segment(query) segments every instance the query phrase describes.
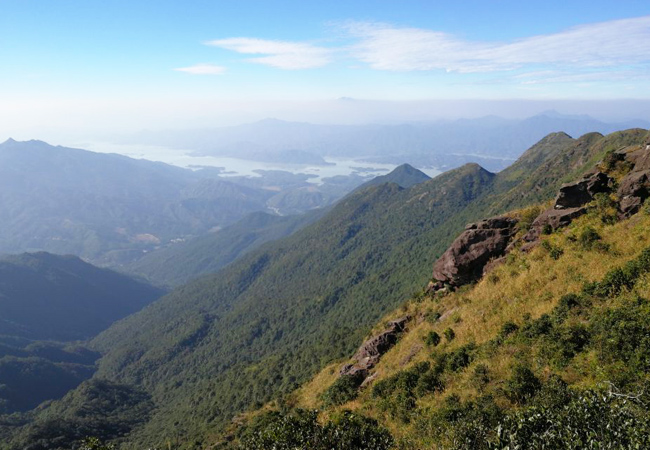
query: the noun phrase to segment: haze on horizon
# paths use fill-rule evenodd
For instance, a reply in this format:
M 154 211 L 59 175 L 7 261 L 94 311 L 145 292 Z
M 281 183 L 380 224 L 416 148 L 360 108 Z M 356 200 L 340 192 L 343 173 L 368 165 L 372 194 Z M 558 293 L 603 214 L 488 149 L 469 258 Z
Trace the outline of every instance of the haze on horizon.
M 189 129 L 233 125 L 271 117 L 283 120 L 337 124 L 391 123 L 491 116 L 524 118 L 552 108 L 564 114 L 587 114 L 602 120 L 650 119 L 650 4 L 633 1 L 557 1 L 443 2 L 370 0 L 311 4 L 295 1 L 223 1 L 157 2 L 155 8 L 142 2 L 58 1 L 35 0 L 28 2 L 3 2 L 0 17 L 0 99 L 0 142 L 6 138 L 55 140 L 94 139 L 147 129 Z

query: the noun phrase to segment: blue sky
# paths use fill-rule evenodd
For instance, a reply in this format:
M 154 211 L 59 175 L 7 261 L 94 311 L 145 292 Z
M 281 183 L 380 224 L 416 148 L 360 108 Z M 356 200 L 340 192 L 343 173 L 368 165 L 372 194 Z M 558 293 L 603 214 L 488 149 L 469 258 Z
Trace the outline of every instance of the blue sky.
M 429 1 L 242 1 L 0 0 L 0 125 L 0 131 L 27 130 L 48 126 L 91 129 L 183 126 L 224 122 L 231 110 L 231 122 L 255 117 L 249 113 L 257 108 L 261 115 L 275 115 L 343 97 L 367 100 L 397 102 L 457 99 L 563 101 L 573 100 L 650 99 L 650 2 L 644 1 Z

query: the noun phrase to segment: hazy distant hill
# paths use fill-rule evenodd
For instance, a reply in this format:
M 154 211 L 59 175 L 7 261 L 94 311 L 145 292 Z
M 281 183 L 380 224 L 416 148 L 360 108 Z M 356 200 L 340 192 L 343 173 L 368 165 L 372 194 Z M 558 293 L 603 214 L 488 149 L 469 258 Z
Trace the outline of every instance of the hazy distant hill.
M 62 343 L 54 341 L 73 341 L 91 338 L 118 320 L 139 310 L 162 295 L 164 291 L 126 276 L 90 265 L 73 256 L 63 256 L 41 253 L 5 256 L 0 259 L 0 413 L 30 410 L 44 401 L 59 398 L 93 375 L 99 354 L 89 350 L 76 343 Z
M 366 160 L 399 164 L 406 162 L 419 167 L 432 166 L 441 169 L 457 167 L 468 162 L 476 162 L 491 170 L 501 170 L 513 162 L 520 154 L 523 149 L 530 147 L 549 133 L 563 131 L 572 136 L 578 136 L 595 131 L 605 134 L 624 129 L 650 126 L 646 121 L 637 120 L 620 123 L 606 123 L 587 116 L 562 115 L 554 111 L 548 111 L 523 120 L 512 120 L 491 116 L 475 119 L 444 120 L 433 122 L 422 122 L 392 125 L 323 125 L 267 119 L 254 123 L 230 127 L 185 131 L 142 132 L 124 139 L 129 142 L 163 145 L 195 150 L 198 154 L 225 155 L 254 160 L 262 151 L 271 154 L 282 154 L 285 150 L 297 150 L 314 155 L 336 157 L 362 157 Z
M 270 172 L 254 179 L 219 178 L 213 171 L 193 171 L 154 162 L 133 159 L 114 154 L 100 154 L 77 149 L 51 146 L 41 141 L 17 142 L 9 139 L 0 147 L 0 252 L 9 253 L 39 250 L 80 255 L 95 262 L 113 264 L 136 259 L 146 250 L 179 238 L 202 234 L 212 229 L 228 225 L 255 211 L 301 212 L 328 204 L 342 194 L 337 186 L 327 196 L 316 189 L 311 198 L 291 194 L 309 186 L 305 176 L 294 176 L 286 172 Z M 276 199 L 284 195 L 283 203 Z
M 426 181 L 430 179 L 430 177 L 421 171 L 408 164 L 402 164 L 386 175 L 378 176 L 361 185 L 357 190 L 361 190 L 373 186 L 375 186 L 386 183 L 394 183 L 404 188 L 409 188 L 415 185 Z
M 97 268 L 73 256 L 62 256 L 41 252 L 7 256 L 0 259 L 0 335 L 18 336 L 31 339 L 67 341 L 90 338 L 120 319 L 139 310 L 162 295 L 165 291 L 110 270 Z

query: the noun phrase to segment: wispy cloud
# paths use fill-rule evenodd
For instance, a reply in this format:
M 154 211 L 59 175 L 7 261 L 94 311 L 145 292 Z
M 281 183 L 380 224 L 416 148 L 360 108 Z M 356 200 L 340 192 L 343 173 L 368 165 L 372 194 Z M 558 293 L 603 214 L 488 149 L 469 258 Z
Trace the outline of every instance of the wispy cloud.
M 247 38 L 242 38 L 215 39 L 204 44 L 238 52 L 242 54 L 251 54 L 268 55 L 247 59 L 252 62 L 287 70 L 306 69 L 323 67 L 331 62 L 333 51 L 327 48 L 313 45 L 309 43 L 293 42 Z
M 226 72 L 226 67 L 210 64 L 197 64 L 192 66 L 180 68 L 174 68 L 175 71 L 183 72 L 195 75 L 220 75 Z
M 349 49 L 353 57 L 368 64 L 372 69 L 394 71 L 412 71 L 443 70 L 462 73 L 504 71 L 533 66 L 556 66 L 578 68 L 611 67 L 638 64 L 648 64 L 650 60 L 650 16 L 578 26 L 558 33 L 535 36 L 508 42 L 468 41 L 443 32 L 414 28 L 399 28 L 386 24 L 362 22 L 349 22 L 343 27 L 357 42 Z

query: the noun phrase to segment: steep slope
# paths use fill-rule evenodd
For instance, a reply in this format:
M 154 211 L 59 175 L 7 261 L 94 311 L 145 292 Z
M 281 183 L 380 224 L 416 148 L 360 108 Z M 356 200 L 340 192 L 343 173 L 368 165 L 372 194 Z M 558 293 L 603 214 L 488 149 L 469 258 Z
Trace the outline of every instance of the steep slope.
M 319 375 L 281 404 L 305 409 L 321 409 L 321 423 L 337 416 L 343 408 L 376 419 L 375 426 L 390 428 L 396 445 L 381 448 L 419 449 L 432 448 L 467 450 L 524 448 L 529 449 L 646 448 L 650 443 L 648 334 L 650 330 L 650 219 L 647 206 L 630 218 L 616 213 L 622 196 L 596 196 L 587 213 L 567 226 L 543 236 L 535 249 L 515 246 L 503 262 L 477 283 L 455 291 L 416 296 L 379 322 L 371 336 L 381 336 L 386 324 L 399 317 L 409 318 L 394 348 L 383 350 L 380 361 L 360 380 L 338 374 L 343 362 L 325 368 Z M 232 448 L 260 450 L 259 437 L 275 427 L 273 446 L 292 445 L 295 436 L 310 436 L 309 420 L 280 423 L 279 418 L 261 411 L 247 429 L 237 431 L 242 441 Z M 650 154 L 650 133 L 631 131 L 630 144 L 613 148 L 599 167 L 622 184 L 648 168 L 643 164 L 632 171 L 622 154 Z M 522 219 L 533 209 L 510 212 L 510 217 Z M 526 232 L 525 222 L 521 221 L 520 237 Z M 610 136 L 610 142 L 623 136 Z
M 513 166 L 512 173 L 494 175 L 475 165 L 470 164 L 404 190 L 395 184 L 384 184 L 353 193 L 317 222 L 280 241 L 264 245 L 213 276 L 209 276 L 183 286 L 141 312 L 113 326 L 94 341 L 95 347 L 106 353 L 101 362 L 98 376 L 118 382 L 139 385 L 149 392 L 156 407 L 149 421 L 127 437 L 136 445 L 152 444 L 170 438 L 189 448 L 226 424 L 235 413 L 292 389 L 328 362 L 352 353 L 371 325 L 429 279 L 432 264 L 466 223 L 481 218 L 508 194 L 524 204 L 530 198 L 516 193 L 523 182 L 559 186 L 561 178 L 581 162 L 563 156 L 564 147 L 551 140 L 552 148 L 540 145 L 527 157 L 542 164 L 563 160 L 555 172 L 536 172 L 526 158 Z M 603 151 L 598 141 L 584 151 L 591 156 Z
M 177 286 L 205 274 L 214 273 L 247 252 L 252 250 L 267 242 L 282 238 L 315 221 L 326 213 L 328 209 L 318 209 L 301 215 L 285 216 L 274 216 L 261 212 L 253 213 L 236 223 L 217 232 L 195 238 L 185 242 L 175 243 L 148 253 L 137 261 L 123 267 L 124 271 L 142 276 L 155 284 L 166 286 Z M 427 175 L 407 164 L 396 168 L 388 174 L 376 177 L 357 188 L 356 191 L 386 183 L 394 183 L 402 187 L 407 188 L 430 179 Z M 269 203 L 272 207 L 274 198 L 270 198 Z
M 164 247 L 150 252 L 140 259 L 122 268 L 126 272 L 136 274 L 145 278 L 155 284 L 165 286 L 177 286 L 202 275 L 216 272 L 242 255 L 257 248 L 263 244 L 286 236 L 316 220 L 324 214 L 326 210 L 316 210 L 302 215 L 288 216 L 276 216 L 261 212 L 252 213 L 233 225 L 224 228 L 216 232 Z
M 73 256 L 60 256 L 42 252 L 38 253 L 7 256 L 0 259 L 0 334 L 32 339 L 68 341 L 86 339 L 94 336 L 108 327 L 114 322 L 141 309 L 164 294 L 162 290 L 112 271 L 95 267 Z
M 181 436 L 196 436 L 205 425 L 221 425 L 243 406 L 265 401 L 271 395 L 291 390 L 327 359 L 344 355 L 364 333 L 363 326 L 370 324 L 407 295 L 418 278 L 426 278 L 426 268 L 419 273 L 405 264 L 415 254 L 416 242 L 426 240 L 429 246 L 420 247 L 426 255 L 414 257 L 426 261 L 440 244 L 431 232 L 483 191 L 495 177 L 474 164 L 405 190 L 394 184 L 384 184 L 349 196 L 319 221 L 276 243 L 268 244 L 244 257 L 217 275 L 198 280 L 177 290 L 141 313 L 117 325 L 94 341 L 95 347 L 107 353 L 100 367 L 100 376 L 131 383 L 139 379 L 150 389 L 159 411 L 139 437 L 144 442 L 156 439 L 160 432 L 182 417 L 196 417 L 182 422 Z
M 137 311 L 164 294 L 163 290 L 106 269 L 100 269 L 72 256 L 62 256 L 45 253 L 6 256 L 0 259 L 0 414 L 31 410 L 46 400 L 58 399 L 93 375 L 96 370 L 95 362 L 100 355 L 75 343 L 61 343 L 53 341 L 70 341 L 90 338 L 110 326 L 113 322 Z

